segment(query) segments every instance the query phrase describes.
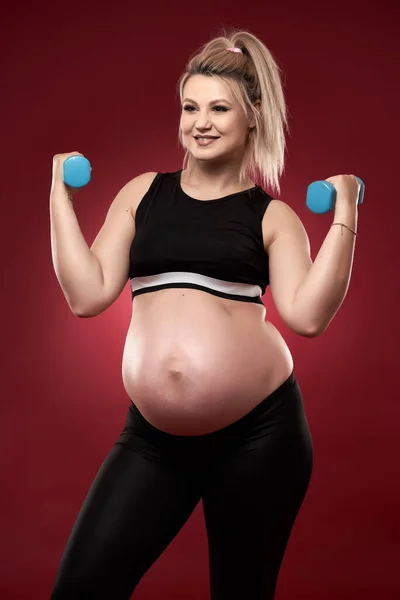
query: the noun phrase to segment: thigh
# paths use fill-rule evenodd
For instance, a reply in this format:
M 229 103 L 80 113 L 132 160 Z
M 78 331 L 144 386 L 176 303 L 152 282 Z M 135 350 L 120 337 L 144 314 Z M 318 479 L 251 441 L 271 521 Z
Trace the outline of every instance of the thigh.
M 279 571 L 292 528 L 306 493 L 311 476 L 313 463 L 313 446 L 303 408 L 300 390 L 294 386 L 292 398 L 283 398 L 265 418 L 265 428 L 260 430 L 260 422 L 247 439 L 237 441 L 237 448 L 215 464 L 203 493 L 203 505 L 209 548 L 211 600 L 240 599 L 248 597 L 254 600 L 273 600 Z
M 130 447 L 116 443 L 98 471 L 85 500 L 72 531 L 62 558 L 51 598 L 55 600 L 72 599 L 77 600 L 98 597 L 112 598 L 116 600 L 129 599 L 138 582 L 180 530 L 200 500 L 200 492 L 188 477 L 162 460 L 154 460 Z

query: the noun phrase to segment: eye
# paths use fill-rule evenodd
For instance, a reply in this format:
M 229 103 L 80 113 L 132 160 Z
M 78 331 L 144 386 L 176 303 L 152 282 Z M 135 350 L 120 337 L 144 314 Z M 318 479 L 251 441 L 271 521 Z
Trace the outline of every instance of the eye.
M 219 105 L 213 107 L 214 110 L 219 109 L 221 109 L 221 111 L 216 111 L 219 112 L 227 112 L 228 109 L 225 106 Z M 185 105 L 183 108 L 184 111 L 188 112 L 192 112 L 193 111 L 189 109 L 191 109 L 195 110 L 193 106 L 189 105 Z

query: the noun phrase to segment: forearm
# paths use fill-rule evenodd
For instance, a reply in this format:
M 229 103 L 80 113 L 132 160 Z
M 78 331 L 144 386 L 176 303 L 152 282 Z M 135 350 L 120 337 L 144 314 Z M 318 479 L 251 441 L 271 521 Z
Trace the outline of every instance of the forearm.
M 86 301 L 100 293 L 103 283 L 103 278 L 100 263 L 87 244 L 82 233 L 71 202 L 65 190 L 59 187 L 51 190 L 50 202 L 51 247 L 53 264 L 56 275 L 65 297 L 72 311 L 77 312 L 81 311 L 85 305 Z
M 307 330 L 319 335 L 328 327 L 341 305 L 346 295 L 349 286 L 352 268 L 356 237 L 347 227 L 336 225 L 331 227 L 310 270 L 296 292 L 293 304 L 295 312 L 299 319 L 307 324 Z M 358 208 L 344 205 L 336 205 L 333 223 L 343 223 L 357 233 Z

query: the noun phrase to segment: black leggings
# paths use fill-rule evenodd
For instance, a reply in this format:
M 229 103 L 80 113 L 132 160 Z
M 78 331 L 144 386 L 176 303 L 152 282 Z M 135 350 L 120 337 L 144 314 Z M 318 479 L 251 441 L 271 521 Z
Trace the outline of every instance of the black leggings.
M 183 527 L 198 503 L 202 499 L 209 549 L 210 585 L 210 600 L 273 600 L 278 575 L 290 534 L 309 485 L 313 466 L 313 446 L 305 414 L 300 388 L 293 371 L 289 378 L 275 391 L 241 419 L 218 431 L 198 436 L 177 436 L 159 430 L 146 421 L 134 404 L 130 403 L 125 427 L 98 471 L 82 507 L 67 544 L 59 568 L 51 600 L 128 600 L 140 580 Z

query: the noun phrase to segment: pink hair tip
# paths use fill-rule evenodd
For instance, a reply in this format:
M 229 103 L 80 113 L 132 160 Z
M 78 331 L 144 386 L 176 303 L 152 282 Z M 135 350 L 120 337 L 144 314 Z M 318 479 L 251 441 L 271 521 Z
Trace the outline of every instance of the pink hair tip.
M 242 50 L 239 48 L 233 47 L 235 48 L 227 48 L 227 50 L 237 53 L 242 53 Z

